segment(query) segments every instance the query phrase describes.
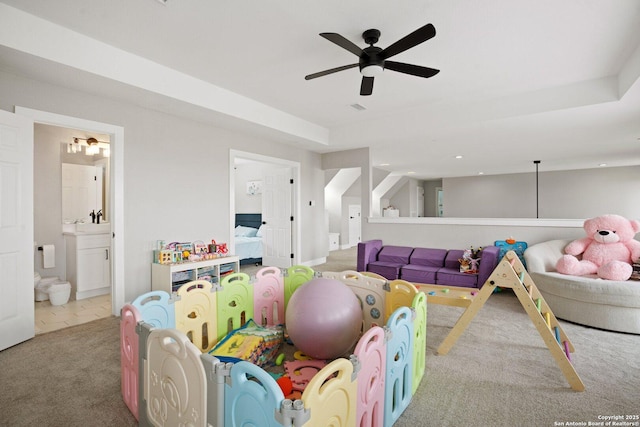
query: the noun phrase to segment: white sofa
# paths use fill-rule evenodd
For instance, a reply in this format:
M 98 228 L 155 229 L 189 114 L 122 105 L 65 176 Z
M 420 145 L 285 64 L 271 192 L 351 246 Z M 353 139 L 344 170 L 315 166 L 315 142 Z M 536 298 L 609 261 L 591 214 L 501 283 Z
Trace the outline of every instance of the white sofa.
M 640 281 L 635 280 L 621 281 L 611 281 L 601 279 L 594 275 L 586 276 L 571 276 L 557 273 L 555 267 L 557 261 L 563 255 L 564 247 L 573 240 L 553 240 L 533 245 L 524 252 L 528 272 L 556 317 L 576 323 L 608 330 L 630 333 L 640 334 Z

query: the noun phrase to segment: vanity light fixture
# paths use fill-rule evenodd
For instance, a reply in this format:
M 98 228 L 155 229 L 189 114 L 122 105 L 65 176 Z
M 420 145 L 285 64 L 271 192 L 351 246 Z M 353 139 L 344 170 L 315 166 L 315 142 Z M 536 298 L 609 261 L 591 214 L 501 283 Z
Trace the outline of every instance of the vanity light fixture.
M 103 155 L 108 158 L 110 154 L 110 147 L 109 142 L 100 141 L 93 137 L 85 138 L 73 137 L 73 143 L 68 144 L 67 149 L 67 153 L 82 153 L 82 146 L 85 146 L 85 154 L 89 156 L 95 155 L 100 153 L 100 149 L 103 148 Z

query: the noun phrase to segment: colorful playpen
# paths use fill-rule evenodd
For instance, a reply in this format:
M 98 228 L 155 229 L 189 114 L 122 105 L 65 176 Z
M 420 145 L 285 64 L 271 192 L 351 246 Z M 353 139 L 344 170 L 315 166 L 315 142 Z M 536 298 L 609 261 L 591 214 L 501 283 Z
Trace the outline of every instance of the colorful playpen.
M 339 427 L 392 426 L 408 406 L 424 375 L 425 368 L 427 299 L 423 292 L 419 292 L 413 284 L 400 280 L 390 282 L 353 271 L 316 273 L 308 267 L 296 266 L 286 270 L 270 267 L 262 268 L 253 279 L 241 272 L 226 276 L 218 286 L 205 281 L 196 281 L 185 284 L 172 294 L 160 291 L 146 293 L 123 307 L 121 313 L 121 379 L 123 399 L 141 426 L 232 426 Z M 287 302 L 296 289 L 316 277 L 331 278 L 345 283 L 357 296 L 363 309 L 362 334 L 349 358 L 339 358 L 329 362 L 312 377 L 298 400 L 287 399 L 274 378 L 266 370 L 247 362 L 225 363 L 208 353 L 216 343 L 251 318 L 261 325 L 272 326 L 284 323 Z

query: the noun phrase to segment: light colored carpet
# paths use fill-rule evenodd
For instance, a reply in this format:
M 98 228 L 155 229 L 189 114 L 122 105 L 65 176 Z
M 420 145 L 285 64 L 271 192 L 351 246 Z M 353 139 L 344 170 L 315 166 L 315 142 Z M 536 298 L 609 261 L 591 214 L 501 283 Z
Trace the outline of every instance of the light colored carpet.
M 572 390 L 528 317 L 510 290 L 492 296 L 447 355 L 438 356 L 435 351 L 454 325 L 463 309 L 428 304 L 427 356 L 425 376 L 409 407 L 396 423 L 395 427 L 438 426 L 557 426 L 600 421 L 601 416 L 640 415 L 640 336 L 603 331 L 563 322 L 562 327 L 576 347 L 573 357 L 576 369 L 586 386 L 586 392 L 576 392 Z M 31 340 L 0 352 L 0 426 L 131 426 L 137 424 L 122 401 L 120 393 L 119 319 L 113 317 L 37 336 Z M 330 259 L 327 265 L 316 267 L 317 271 L 339 271 L 356 268 L 354 253 Z

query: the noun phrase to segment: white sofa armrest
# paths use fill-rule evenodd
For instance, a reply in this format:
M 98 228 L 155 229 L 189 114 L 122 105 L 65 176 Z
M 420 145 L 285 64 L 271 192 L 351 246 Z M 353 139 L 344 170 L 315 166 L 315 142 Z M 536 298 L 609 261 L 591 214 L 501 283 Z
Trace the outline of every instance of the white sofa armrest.
M 524 255 L 527 266 L 528 273 L 533 273 L 556 272 L 556 263 L 563 256 L 565 246 L 573 240 L 569 239 L 562 239 L 560 240 L 552 240 L 533 245 L 526 249 Z

